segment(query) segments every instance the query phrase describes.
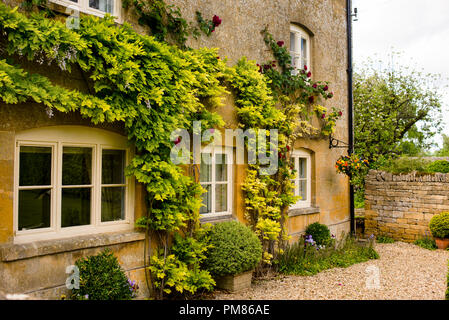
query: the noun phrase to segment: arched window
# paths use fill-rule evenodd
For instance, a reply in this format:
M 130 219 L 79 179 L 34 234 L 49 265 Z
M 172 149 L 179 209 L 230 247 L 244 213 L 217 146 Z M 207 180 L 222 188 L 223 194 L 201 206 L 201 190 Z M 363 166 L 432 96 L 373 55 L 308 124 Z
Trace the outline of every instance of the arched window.
M 311 202 L 312 192 L 311 194 L 312 176 L 311 172 L 312 170 L 312 166 L 311 164 L 312 158 L 310 153 L 304 149 L 295 149 L 292 153 L 292 158 L 294 163 L 294 167 L 297 173 L 296 178 L 293 180 L 294 184 L 294 194 L 301 197 L 296 204 L 292 205 L 291 208 L 300 208 L 311 207 L 312 201 Z
M 293 74 L 296 74 L 306 66 L 310 69 L 311 60 L 310 59 L 310 37 L 307 32 L 298 26 L 294 25 L 290 25 L 290 53 L 292 60 L 292 66 L 294 69 Z
M 132 227 L 133 211 L 132 197 L 133 187 L 130 178 L 125 176 L 124 170 L 131 156 L 126 137 L 104 130 L 80 126 L 52 126 L 22 131 L 16 134 L 15 186 L 14 209 L 15 215 L 14 224 L 17 239 L 28 240 L 50 239 L 74 235 L 118 230 Z

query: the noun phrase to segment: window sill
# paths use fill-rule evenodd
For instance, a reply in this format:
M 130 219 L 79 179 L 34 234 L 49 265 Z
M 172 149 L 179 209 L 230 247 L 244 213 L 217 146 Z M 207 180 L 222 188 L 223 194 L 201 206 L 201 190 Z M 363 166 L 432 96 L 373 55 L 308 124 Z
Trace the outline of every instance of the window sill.
M 6 244 L 0 245 L 0 261 L 6 262 L 25 259 L 34 257 L 84 249 L 119 244 L 133 242 L 142 240 L 146 237 L 144 233 L 133 231 L 126 232 L 122 232 L 106 233 L 94 235 L 78 236 L 77 237 L 54 240 L 48 240 L 22 244 Z
M 232 214 L 226 214 L 228 213 L 224 214 L 215 214 L 205 215 L 200 217 L 200 223 L 210 223 L 214 224 L 220 222 L 235 220 Z
M 320 213 L 320 208 L 318 207 L 308 207 L 304 208 L 292 208 L 288 210 L 288 216 L 291 217 L 299 216 L 304 215 L 308 215 L 313 214 Z

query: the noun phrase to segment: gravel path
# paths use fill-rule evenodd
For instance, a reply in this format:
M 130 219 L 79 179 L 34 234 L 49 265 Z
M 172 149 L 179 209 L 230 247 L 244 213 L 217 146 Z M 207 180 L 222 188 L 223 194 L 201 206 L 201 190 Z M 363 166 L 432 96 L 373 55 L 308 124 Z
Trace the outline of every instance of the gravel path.
M 320 300 L 343 299 L 360 300 L 364 299 L 375 300 L 381 299 L 394 300 L 440 300 L 445 298 L 446 283 L 448 268 L 449 251 L 438 250 L 432 251 L 424 249 L 412 244 L 397 242 L 393 244 L 376 244 L 375 249 L 380 254 L 380 259 L 354 265 L 347 268 L 337 268 L 324 271 L 314 276 L 282 276 L 277 279 L 260 281 L 252 285 L 251 289 L 242 292 L 231 294 L 223 292 L 217 292 L 214 299 L 271 300 Z M 376 270 L 379 275 L 378 288 L 375 280 Z M 367 285 L 367 279 L 375 279 L 368 282 L 369 288 Z

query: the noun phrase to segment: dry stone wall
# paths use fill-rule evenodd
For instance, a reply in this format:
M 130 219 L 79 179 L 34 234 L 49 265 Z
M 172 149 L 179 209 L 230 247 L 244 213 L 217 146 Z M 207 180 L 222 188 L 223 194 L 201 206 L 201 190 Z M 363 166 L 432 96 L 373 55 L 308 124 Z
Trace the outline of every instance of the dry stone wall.
M 402 174 L 394 174 L 381 171 L 377 171 L 371 170 L 366 179 L 365 224 L 365 234 L 385 235 L 397 240 L 411 242 L 430 233 L 428 226 L 430 220 L 434 215 L 445 211 L 449 211 L 449 174 L 442 174 L 440 173 L 423 175 L 418 173 Z

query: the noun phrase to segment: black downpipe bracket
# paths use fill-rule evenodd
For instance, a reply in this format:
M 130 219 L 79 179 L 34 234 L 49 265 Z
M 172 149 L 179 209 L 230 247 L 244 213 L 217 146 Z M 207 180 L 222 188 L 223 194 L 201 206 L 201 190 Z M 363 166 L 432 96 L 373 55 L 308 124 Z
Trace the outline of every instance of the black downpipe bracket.
M 347 53 L 348 61 L 348 67 L 347 71 L 348 79 L 348 141 L 349 139 L 348 153 L 349 155 L 353 154 L 354 150 L 354 128 L 353 121 L 354 117 L 353 100 L 353 67 L 352 44 L 352 0 L 346 0 L 347 14 L 347 43 L 348 55 Z M 354 196 L 354 188 L 352 184 L 350 184 L 350 230 L 351 234 L 355 234 L 355 219 Z

